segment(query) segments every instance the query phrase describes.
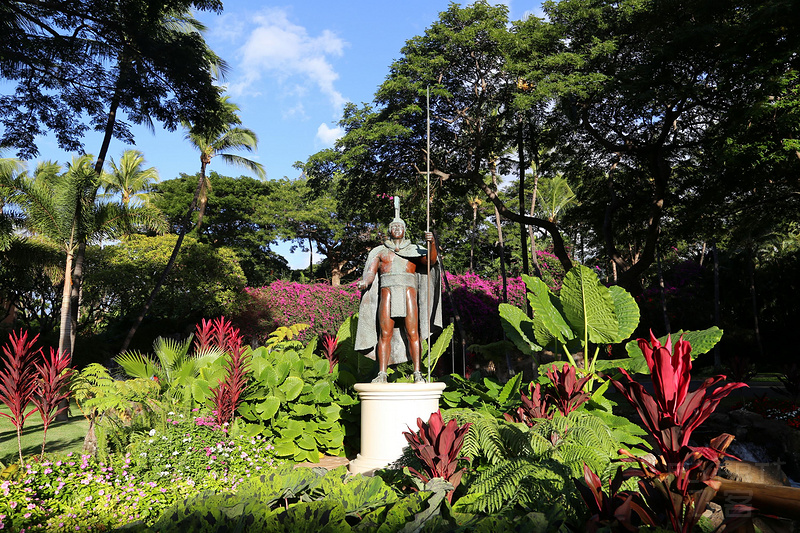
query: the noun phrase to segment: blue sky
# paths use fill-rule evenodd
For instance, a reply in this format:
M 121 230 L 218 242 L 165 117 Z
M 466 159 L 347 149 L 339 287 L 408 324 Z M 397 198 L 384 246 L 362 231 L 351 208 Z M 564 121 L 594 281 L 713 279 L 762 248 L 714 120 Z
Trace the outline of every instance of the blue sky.
M 254 130 L 259 138 L 258 152 L 253 157 L 265 166 L 268 179 L 296 178 L 300 173 L 291 166 L 297 161 L 304 161 L 312 154 L 333 144 L 339 133 L 336 123 L 345 102 L 370 102 L 375 91 L 385 78 L 392 61 L 400 57 L 400 50 L 408 39 L 423 33 L 449 5 L 448 0 L 349 0 L 307 1 L 285 4 L 239 0 L 225 0 L 223 14 L 198 13 L 198 18 L 207 26 L 206 39 L 212 49 L 228 63 L 230 70 L 224 82 L 231 100 L 239 106 L 243 125 Z M 144 153 L 148 166 L 156 167 L 162 180 L 177 178 L 181 172 L 193 174 L 199 171 L 199 156 L 184 139 L 184 131 L 167 132 L 157 126 L 155 135 L 142 127 L 135 129 L 135 147 Z M 39 139 L 40 159 L 66 163 L 73 155 L 58 150 L 53 135 Z M 540 14 L 539 1 L 503 1 L 510 9 L 510 20 L 519 20 L 529 13 Z M 287 257 L 294 268 L 308 265 L 307 253 L 290 256 L 287 245 L 276 249 Z M 243 172 L 214 159 L 209 169 L 224 175 L 238 176 Z M 100 145 L 100 135 L 90 135 L 85 138 L 85 151 L 96 154 Z M 117 160 L 122 152 L 132 147 L 114 140 L 108 154 Z

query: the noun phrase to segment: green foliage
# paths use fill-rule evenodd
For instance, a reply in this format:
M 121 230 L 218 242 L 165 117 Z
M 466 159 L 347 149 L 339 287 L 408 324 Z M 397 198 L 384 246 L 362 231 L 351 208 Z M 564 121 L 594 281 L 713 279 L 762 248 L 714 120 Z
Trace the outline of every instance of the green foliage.
M 579 264 L 570 270 L 565 277 L 558 297 L 538 278 L 522 276 L 529 290 L 528 298 L 534 313 L 534 319 L 528 318 L 521 310 L 507 304 L 501 304 L 500 311 L 504 329 L 511 340 L 526 354 L 549 347 L 555 351 L 560 351 L 575 365 L 573 354 L 579 351 L 584 353 L 583 372 L 594 373 L 598 352 L 598 347 L 591 358 L 588 354 L 590 344 L 606 344 L 622 342 L 633 333 L 639 318 L 638 306 L 632 296 L 620 287 L 605 287 L 593 270 Z
M 271 353 L 265 346 L 253 350 L 251 356 L 251 382 L 237 411 L 245 423 L 242 429 L 246 434 L 261 434 L 273 441 L 277 457 L 286 457 L 299 462 L 306 461 L 317 462 L 321 454 L 343 455 L 345 431 L 342 422 L 342 409 L 357 402 L 354 398 L 339 389 L 336 383 L 337 373 L 330 373 L 328 361 L 314 354 L 313 342 L 301 352 L 288 348 L 284 350 L 274 349 Z M 216 364 L 212 364 L 207 372 L 209 376 L 216 373 Z M 201 371 L 201 383 L 206 371 Z
M 476 479 L 471 481 L 467 494 L 457 502 L 455 509 L 470 512 L 479 512 L 494 513 L 506 508 L 518 506 L 525 510 L 541 512 L 564 502 L 565 496 L 569 507 L 577 503 L 572 485 L 570 470 L 557 461 L 530 457 L 516 457 L 501 462 L 486 469 Z
M 192 407 L 192 387 L 201 367 L 217 357 L 220 353 L 208 353 L 201 356 L 190 354 L 193 337 L 191 336 L 183 341 L 178 341 L 170 338 L 158 337 L 153 345 L 154 357 L 135 351 L 124 352 L 113 358 L 131 378 L 149 379 L 157 382 L 162 393 L 166 394 L 170 399 L 188 407 Z
M 442 396 L 442 402 L 449 408 L 469 408 L 485 410 L 499 417 L 504 413 L 515 409 L 520 403 L 520 389 L 522 385 L 522 373 L 516 375 L 503 385 L 494 378 L 488 377 L 481 379 L 476 375 L 476 379 L 466 379 L 456 374 L 451 374 L 446 380 L 447 386 Z
M 187 329 L 203 317 L 224 315 L 229 316 L 239 305 L 245 285 L 245 277 L 232 250 L 200 243 L 188 235 L 184 240 L 175 266 L 167 278 L 164 288 L 153 303 L 150 314 L 160 334 L 165 335 Z M 93 309 L 107 299 L 115 303 L 111 309 L 96 317 L 98 323 L 107 327 L 124 322 L 126 317 L 139 311 L 144 305 L 153 287 L 167 263 L 176 239 L 175 235 L 154 236 L 133 235 L 115 244 L 90 250 L 87 258 L 89 265 L 84 292 L 84 299 Z M 147 340 L 147 348 L 153 337 Z
M 182 174 L 177 178 L 159 183 L 157 187 L 158 195 L 154 202 L 165 214 L 169 221 L 172 233 L 177 233 L 183 229 L 201 242 L 218 247 L 223 246 L 231 249 L 235 252 L 250 287 L 260 287 L 288 274 L 290 270 L 285 259 L 270 249 L 276 240 L 277 225 L 283 220 L 273 216 L 276 211 L 266 213 L 263 207 L 277 190 L 273 181 L 263 181 L 246 176 L 231 177 L 212 172 L 208 175 L 213 186 L 207 192 L 207 202 L 201 227 L 197 231 L 190 233 L 196 221 L 196 217 L 189 221 L 191 226 L 183 227 L 187 207 L 191 204 L 199 176 Z
M 695 331 L 686 331 L 680 330 L 670 335 L 671 343 L 670 349 L 682 338 L 691 345 L 691 355 L 692 359 L 710 351 L 722 338 L 723 332 L 720 328 L 713 326 L 707 329 Z M 598 370 L 617 368 L 622 368 L 631 373 L 646 374 L 650 372 L 643 354 L 638 345 L 638 340 L 632 340 L 625 345 L 629 359 L 622 359 L 603 361 L 597 366 Z M 668 336 L 664 336 L 657 339 L 665 347 Z

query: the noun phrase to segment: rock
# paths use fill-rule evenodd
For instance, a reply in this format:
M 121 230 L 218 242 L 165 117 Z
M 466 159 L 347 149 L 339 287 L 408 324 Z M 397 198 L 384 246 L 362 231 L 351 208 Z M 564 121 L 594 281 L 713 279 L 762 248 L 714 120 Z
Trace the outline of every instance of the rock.
M 719 471 L 718 475 L 727 479 L 748 483 L 790 486 L 788 478 L 781 468 L 780 464 L 774 463 L 756 463 L 748 461 L 738 461 L 734 459 L 726 458 L 723 462 Z

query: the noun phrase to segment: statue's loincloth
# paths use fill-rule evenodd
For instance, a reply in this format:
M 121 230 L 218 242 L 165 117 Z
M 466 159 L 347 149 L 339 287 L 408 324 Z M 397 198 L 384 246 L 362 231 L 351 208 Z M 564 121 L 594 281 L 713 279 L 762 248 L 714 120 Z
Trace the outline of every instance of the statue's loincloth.
M 417 279 L 416 274 L 404 272 L 402 273 L 385 273 L 380 275 L 380 288 L 390 288 L 390 311 L 391 317 L 405 317 L 407 313 L 406 306 L 406 300 L 407 288 L 411 287 L 416 289 L 417 283 Z

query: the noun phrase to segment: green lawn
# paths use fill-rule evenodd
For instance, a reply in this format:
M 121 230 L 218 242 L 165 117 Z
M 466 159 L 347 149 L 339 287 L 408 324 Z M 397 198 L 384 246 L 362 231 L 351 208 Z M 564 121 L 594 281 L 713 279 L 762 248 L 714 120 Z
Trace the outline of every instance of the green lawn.
M 46 452 L 74 452 L 79 453 L 82 449 L 84 439 L 88 429 L 88 422 L 73 403 L 69 421 L 63 422 L 53 422 L 48 430 Z M 27 420 L 22 433 L 22 450 L 24 455 L 37 454 L 41 452 L 42 436 L 42 422 L 39 413 L 34 413 Z M 18 451 L 16 435 L 16 430 L 9 420 L 4 417 L 0 417 L 0 462 L 8 464 L 18 459 Z M 8 408 L 4 405 L 0 407 L 0 412 L 9 413 Z

